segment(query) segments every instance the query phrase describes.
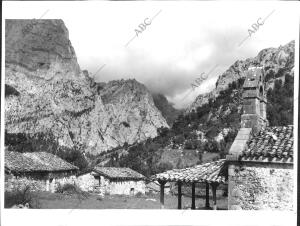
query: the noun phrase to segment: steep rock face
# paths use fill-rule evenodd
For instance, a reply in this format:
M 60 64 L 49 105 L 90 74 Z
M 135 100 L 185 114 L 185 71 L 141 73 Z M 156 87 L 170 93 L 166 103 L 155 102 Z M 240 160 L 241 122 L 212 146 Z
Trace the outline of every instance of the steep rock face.
M 104 149 L 107 145 L 114 147 L 126 143 L 131 144 L 138 141 L 142 141 L 149 137 L 153 137 L 157 136 L 157 128 L 164 127 L 168 127 L 167 123 L 155 106 L 151 95 L 144 85 L 138 83 L 135 79 L 123 80 L 117 81 L 112 81 L 108 83 L 101 89 L 96 101 L 95 108 L 90 114 L 92 123 L 91 128 L 91 133 L 88 144 L 93 150 Z
M 69 40 L 69 36 L 68 31 L 62 20 L 6 20 L 6 29 L 5 33 L 6 41 L 6 47 L 5 51 L 6 57 L 6 66 L 21 66 L 36 77 L 49 80 L 63 76 L 63 77 L 68 78 L 78 77 L 80 70 L 74 50 Z
M 8 133 L 27 133 L 34 134 L 38 132 L 49 132 L 53 133 L 61 145 L 69 147 L 79 144 L 84 144 L 86 151 L 96 154 L 127 142 L 130 144 L 157 135 L 156 129 L 162 126 L 167 127 L 167 123 L 153 103 L 153 99 L 145 87 L 134 80 L 122 81 L 114 81 L 102 86 L 96 85 L 92 79 L 88 77 L 88 73 L 81 71 L 77 61 L 75 52 L 69 40 L 68 31 L 62 20 L 6 20 L 6 44 L 5 77 L 6 90 L 5 101 L 5 128 Z M 15 90 L 9 94 L 8 90 Z
M 236 81 L 240 78 L 245 78 L 245 71 L 247 71 L 249 67 L 262 67 L 263 72 L 266 76 L 266 85 L 267 89 L 273 86 L 275 78 L 271 75 L 278 74 L 282 74 L 282 81 L 284 78 L 284 74 L 288 73 L 293 76 L 294 72 L 294 61 L 295 41 L 292 41 L 287 44 L 283 46 L 276 48 L 269 48 L 261 50 L 257 56 L 253 58 L 249 58 L 243 61 L 241 60 L 236 61 L 232 66 L 221 75 L 219 77 L 216 83 L 216 88 L 208 93 L 197 96 L 193 103 L 188 107 L 186 112 L 190 112 L 191 110 L 203 105 L 203 104 L 208 103 L 209 98 L 216 98 L 220 93 L 222 91 L 228 88 L 228 85 L 234 81 Z
M 163 116 L 166 120 L 168 124 L 168 125 L 172 126 L 173 123 L 181 112 L 183 111 L 181 110 L 175 109 L 173 106 L 163 94 L 155 93 L 156 94 L 152 94 L 155 106 L 160 110 Z

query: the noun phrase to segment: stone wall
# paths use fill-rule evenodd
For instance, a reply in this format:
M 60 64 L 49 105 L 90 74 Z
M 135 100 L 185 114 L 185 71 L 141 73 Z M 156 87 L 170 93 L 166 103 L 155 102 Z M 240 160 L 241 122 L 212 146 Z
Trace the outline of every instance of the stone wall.
M 94 192 L 96 186 L 99 186 L 99 178 L 95 178 L 95 176 L 91 173 L 88 173 L 81 175 L 77 177 L 77 181 L 76 182 L 79 188 L 80 186 L 81 190 L 88 192 Z
M 250 210 L 293 210 L 293 190 L 294 186 L 293 173 L 293 169 L 292 165 L 285 164 L 265 163 L 253 163 L 241 162 L 239 163 L 233 163 L 229 165 L 228 172 L 228 209 L 235 210 L 235 209 Z
M 49 176 L 35 176 L 37 175 L 31 176 L 29 175 L 25 176 L 21 176 L 7 175 L 6 173 L 5 178 L 5 191 L 22 190 L 27 186 L 29 186 L 31 191 L 46 191 L 55 192 L 58 186 L 61 185 L 61 186 L 67 183 L 75 184 L 76 178 L 74 175 L 65 176 L 61 176 L 59 173 L 57 176 L 53 175 L 53 177 L 49 178 Z
M 145 194 L 145 182 L 143 181 L 112 181 L 105 177 L 101 176 L 97 176 L 92 172 L 88 173 L 78 176 L 76 182 L 79 187 L 84 191 L 91 192 L 95 192 L 103 194 L 111 195 L 115 194 L 124 195 L 134 195 L 140 192 L 140 193 Z
M 51 192 L 55 192 L 56 190 L 59 185 L 62 186 L 65 184 L 71 184 L 75 185 L 76 184 L 76 180 L 77 180 L 75 175 L 70 175 L 72 176 L 68 176 L 53 178 L 52 184 L 51 182 L 50 185 L 50 190 Z
M 46 189 L 46 180 L 45 180 L 39 179 L 41 180 L 26 178 L 28 177 L 20 177 L 18 178 L 14 176 L 10 175 L 9 176 L 5 175 L 5 191 L 24 190 L 26 186 L 30 186 L 31 191 L 45 191 Z
M 145 182 L 143 181 L 123 181 L 121 182 L 110 182 L 108 188 L 108 190 L 106 190 L 107 193 L 112 194 L 116 194 L 131 195 L 135 195 L 138 193 L 146 194 L 145 193 Z

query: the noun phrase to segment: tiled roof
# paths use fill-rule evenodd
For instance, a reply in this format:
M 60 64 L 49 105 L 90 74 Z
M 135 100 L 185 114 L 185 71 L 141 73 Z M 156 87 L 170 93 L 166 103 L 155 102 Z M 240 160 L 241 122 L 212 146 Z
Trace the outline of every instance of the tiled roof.
M 76 170 L 79 169 L 75 166 L 52 154 L 51 153 L 43 152 L 22 153 L 9 151 L 5 151 L 5 168 L 7 171 L 19 173 L 26 172 L 44 172 L 65 171 Z
M 188 168 L 182 169 L 175 169 L 167 171 L 163 173 L 158 174 L 152 177 L 153 180 L 165 181 L 174 182 L 204 182 L 213 183 L 211 182 L 224 183 L 227 179 L 227 171 L 225 159 L 220 160 L 203 164 Z
M 262 161 L 267 161 L 289 163 L 293 163 L 293 126 L 291 125 L 289 126 L 283 126 L 267 127 L 259 132 L 259 133 L 248 141 L 247 148 L 243 152 L 241 156 L 241 160 Z
M 95 172 L 101 175 L 110 179 L 117 180 L 144 180 L 145 178 L 143 175 L 129 168 L 115 167 L 103 167 L 97 166 L 92 170 Z

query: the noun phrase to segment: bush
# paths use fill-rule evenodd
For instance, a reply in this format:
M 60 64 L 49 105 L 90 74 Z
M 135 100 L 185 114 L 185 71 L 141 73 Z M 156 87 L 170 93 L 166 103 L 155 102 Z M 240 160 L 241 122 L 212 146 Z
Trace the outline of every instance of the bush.
M 144 194 L 142 192 L 138 192 L 138 194 L 137 192 L 135 196 L 138 198 L 144 197 Z
M 10 208 L 15 205 L 25 205 L 28 203 L 30 208 L 40 208 L 40 205 L 37 198 L 35 197 L 31 191 L 31 187 L 28 185 L 21 189 L 20 188 L 9 192 L 7 190 L 5 193 L 5 198 L 4 207 L 6 208 Z
M 207 140 L 209 141 L 205 143 L 205 150 L 209 152 L 219 152 L 218 146 L 218 142 L 212 139 L 211 140 Z
M 185 142 L 184 148 L 187 149 L 193 149 L 193 146 L 192 141 L 188 140 Z
M 76 192 L 77 188 L 78 188 L 77 186 L 73 184 L 68 183 L 63 185 L 59 184 L 58 185 L 58 186 L 56 190 L 56 193 L 72 193 Z
M 71 195 L 77 195 L 78 199 L 86 199 L 89 195 L 89 193 L 87 192 L 82 191 L 77 185 L 69 183 L 67 183 L 63 185 L 59 184 L 58 185 L 57 190 L 56 188 L 56 193 L 59 193 Z
M 172 164 L 173 163 L 167 162 L 161 162 L 163 163 L 159 163 L 159 165 L 157 167 L 157 173 L 166 172 L 164 171 L 170 170 L 174 168 Z
M 180 145 L 184 143 L 185 139 L 183 135 L 181 134 L 177 136 L 173 139 L 174 144 L 176 144 Z
M 9 85 L 5 84 L 5 97 L 12 96 L 10 95 L 15 96 L 19 96 L 20 94 L 15 88 Z

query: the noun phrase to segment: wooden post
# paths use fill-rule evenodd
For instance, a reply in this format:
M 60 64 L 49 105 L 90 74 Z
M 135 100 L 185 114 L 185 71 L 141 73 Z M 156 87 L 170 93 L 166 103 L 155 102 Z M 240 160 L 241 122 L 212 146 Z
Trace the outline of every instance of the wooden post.
M 160 199 L 161 209 L 164 209 L 164 186 L 166 182 L 159 181 L 160 185 Z
M 216 194 L 216 192 L 218 184 L 214 183 L 211 184 L 213 196 L 213 210 L 217 210 Z
M 210 207 L 209 200 L 209 185 L 207 181 L 206 183 L 206 200 L 205 207 L 208 209 Z
M 46 180 L 46 191 L 50 191 L 50 182 L 48 177 Z
M 192 183 L 192 202 L 191 209 L 194 210 L 195 208 L 195 183 Z
M 180 182 L 177 183 L 178 189 L 178 209 L 181 209 L 182 207 L 181 199 L 182 197 L 181 187 L 182 183 Z

